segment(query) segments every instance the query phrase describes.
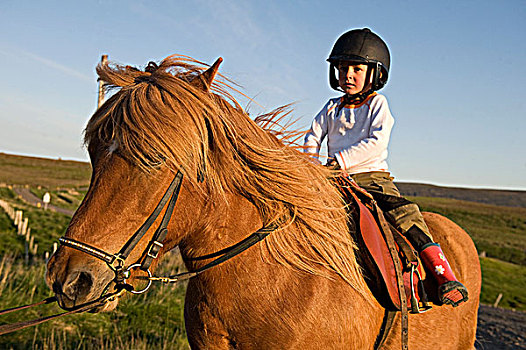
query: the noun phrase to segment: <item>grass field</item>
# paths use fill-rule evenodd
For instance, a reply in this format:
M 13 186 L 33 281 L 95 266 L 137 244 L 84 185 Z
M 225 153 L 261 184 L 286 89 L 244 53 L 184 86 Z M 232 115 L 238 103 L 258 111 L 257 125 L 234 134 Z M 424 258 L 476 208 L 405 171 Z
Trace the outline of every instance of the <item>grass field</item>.
M 184 285 L 156 286 L 145 295 L 126 297 L 120 304 L 116 312 L 99 314 L 83 314 L 70 316 L 12 334 L 0 337 L 0 349 L 130 349 L 187 349 L 183 317 Z M 439 213 L 448 217 L 465 229 L 473 239 L 479 252 L 486 251 L 486 257 L 481 259 L 483 278 L 481 303 L 493 304 L 499 293 L 503 294 L 499 306 L 526 311 L 526 209 L 497 206 L 458 200 L 426 197 L 411 197 L 424 210 Z M 15 229 L 6 214 L 0 208 L 0 297 L 0 309 L 40 300 L 52 294 L 43 281 L 45 266 L 41 255 L 44 250 L 51 250 L 52 245 L 64 232 L 70 220 L 69 216 L 29 206 L 16 196 L 12 189 L 0 186 L 0 198 L 8 201 L 13 206 L 24 211 L 24 215 L 29 218 L 30 227 L 39 244 L 39 254 L 30 266 L 25 265 L 23 260 L 24 244 L 23 238 L 16 235 Z M 29 185 L 32 192 L 40 198 L 47 190 L 52 194 L 52 204 L 73 210 L 85 194 L 90 174 L 89 165 L 84 163 L 41 160 L 0 154 L 0 183 Z M 182 267 L 179 255 L 174 252 L 160 266 L 169 275 Z M 25 313 L 0 317 L 0 324 L 36 317 L 38 312 L 32 310 Z M 47 306 L 47 314 L 60 312 L 57 306 Z
M 489 257 L 526 266 L 526 208 L 497 206 L 451 199 L 423 197 L 411 197 L 414 201 L 418 203 L 422 210 L 434 212 L 444 215 L 464 228 L 473 239 L 479 252 L 484 252 Z

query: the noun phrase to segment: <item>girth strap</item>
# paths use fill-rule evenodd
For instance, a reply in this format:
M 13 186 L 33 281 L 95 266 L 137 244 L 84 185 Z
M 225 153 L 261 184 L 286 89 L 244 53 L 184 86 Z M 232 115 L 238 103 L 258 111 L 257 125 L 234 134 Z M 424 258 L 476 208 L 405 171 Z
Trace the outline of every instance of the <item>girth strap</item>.
M 374 345 L 374 349 L 377 350 L 381 349 L 388 336 L 394 322 L 395 317 L 397 312 L 395 311 L 387 310 L 386 308 L 384 315 L 384 316 L 380 330 L 379 334 L 378 334 Z

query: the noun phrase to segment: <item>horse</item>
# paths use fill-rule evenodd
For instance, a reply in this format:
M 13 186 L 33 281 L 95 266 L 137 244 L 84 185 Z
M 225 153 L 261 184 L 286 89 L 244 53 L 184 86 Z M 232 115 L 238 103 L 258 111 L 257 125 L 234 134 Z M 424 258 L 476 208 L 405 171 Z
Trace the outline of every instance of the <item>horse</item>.
M 99 78 L 116 91 L 91 117 L 83 133 L 93 170 L 87 194 L 72 218 L 63 239 L 88 249 L 74 249 L 63 244 L 48 262 L 46 280 L 62 307 L 68 309 L 91 302 L 116 286 L 114 268 L 89 252 L 89 247 L 105 252 L 118 252 L 145 222 L 161 225 L 161 215 L 151 218 L 152 212 L 171 212 L 152 264 L 149 270 L 153 271 L 164 253 L 178 247 L 188 271 L 195 271 L 207 264 L 212 256 L 266 228 L 268 235 L 236 256 L 189 279 L 184 304 L 185 325 L 191 349 L 373 349 L 382 325 L 385 310 L 372 294 L 358 258 L 361 253 L 352 237 L 352 226 L 340 193 L 331 180 L 332 173 L 289 142 L 293 133 L 276 127 L 285 112 L 281 108 L 253 120 L 233 96 L 232 82 L 217 72 L 221 59 L 209 67 L 197 61 L 174 55 L 166 58 L 158 64 L 150 62 L 144 70 L 114 63 L 96 66 Z M 456 276 L 470 291 L 469 301 L 457 307 L 436 306 L 423 314 L 409 314 L 409 349 L 470 349 L 474 347 L 481 278 L 477 251 L 467 233 L 448 219 L 437 214 L 423 213 L 429 228 L 451 261 Z M 143 258 L 156 231 L 148 226 L 126 256 L 120 256 L 120 265 L 133 266 Z M 180 179 L 176 201 L 171 209 L 159 208 L 175 177 Z M 402 346 L 399 333 L 391 329 L 383 345 L 383 349 L 398 349 Z M 117 306 L 119 298 L 113 298 L 92 311 L 111 311 Z M 397 313 L 392 329 L 400 328 L 400 317 Z M 133 277 L 143 273 L 134 268 L 128 270 Z

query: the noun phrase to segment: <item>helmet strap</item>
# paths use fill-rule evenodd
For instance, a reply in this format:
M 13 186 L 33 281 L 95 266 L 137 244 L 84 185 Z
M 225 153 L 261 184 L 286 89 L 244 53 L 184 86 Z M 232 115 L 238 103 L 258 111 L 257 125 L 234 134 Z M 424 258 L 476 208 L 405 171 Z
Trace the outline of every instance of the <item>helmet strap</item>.
M 364 101 L 369 95 L 375 91 L 375 80 L 376 74 L 377 69 L 369 64 L 368 65 L 365 80 L 366 86 L 371 84 L 371 87 L 365 91 L 363 90 L 358 93 L 351 95 L 345 95 L 344 100 L 342 105 L 349 104 L 358 104 Z M 338 89 L 343 92 L 342 88 Z M 373 77 L 373 79 L 370 78 Z
M 373 88 L 368 90 L 363 92 L 361 92 L 356 94 L 350 95 L 345 94 L 343 97 L 343 101 L 342 106 L 344 105 L 353 104 L 358 104 L 364 101 L 368 96 L 374 92 Z
M 330 86 L 335 90 L 340 91 L 344 92 L 343 91 L 339 86 L 339 81 L 337 77 L 336 76 L 336 66 L 332 63 L 330 64 L 329 73 L 329 80 Z
M 377 61 L 373 70 L 372 89 L 376 91 L 377 90 L 378 90 L 383 86 L 380 81 L 381 71 L 381 64 L 378 62 Z

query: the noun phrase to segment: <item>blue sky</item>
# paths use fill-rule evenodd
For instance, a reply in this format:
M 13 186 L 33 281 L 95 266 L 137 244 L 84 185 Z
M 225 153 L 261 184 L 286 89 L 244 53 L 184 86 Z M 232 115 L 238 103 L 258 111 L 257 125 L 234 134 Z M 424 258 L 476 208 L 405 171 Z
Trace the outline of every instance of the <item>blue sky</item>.
M 294 117 L 298 119 L 297 127 L 306 129 L 314 116 L 329 98 L 338 94 L 329 88 L 326 59 L 337 36 L 350 29 L 368 27 L 383 37 L 390 47 L 392 59 L 389 83 L 381 92 L 386 95 L 396 121 L 391 140 L 389 162 L 392 173 L 400 181 L 415 181 L 441 185 L 492 188 L 526 189 L 526 73 L 526 1 L 520 1 L 221 1 L 2 1 L 0 8 L 0 134 L 0 152 L 68 159 L 87 160 L 87 155 L 82 146 L 82 130 L 96 106 L 97 86 L 94 68 L 102 54 L 109 54 L 110 60 L 143 67 L 151 60 L 159 61 L 170 54 L 184 54 L 211 64 L 219 55 L 225 59 L 220 71 L 240 84 L 247 95 L 254 98 L 263 108 L 252 105 L 251 113 L 263 112 L 295 101 Z

